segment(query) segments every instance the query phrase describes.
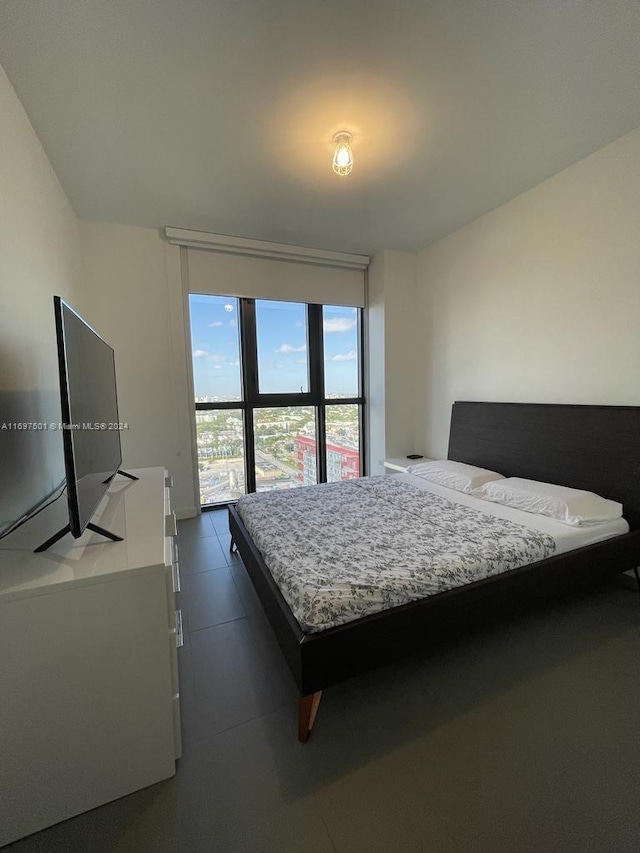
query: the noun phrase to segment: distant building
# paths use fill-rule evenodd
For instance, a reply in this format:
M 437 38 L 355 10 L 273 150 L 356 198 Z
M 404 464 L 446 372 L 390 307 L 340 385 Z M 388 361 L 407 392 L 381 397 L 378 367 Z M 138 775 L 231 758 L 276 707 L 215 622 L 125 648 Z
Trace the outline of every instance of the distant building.
M 360 476 L 360 455 L 357 449 L 341 445 L 328 437 L 326 446 L 327 454 L 327 478 L 329 482 L 333 482 L 346 479 L 356 478 Z M 316 475 L 317 467 L 317 444 L 314 437 L 303 435 L 296 436 L 297 480 L 304 485 L 314 485 L 317 481 Z

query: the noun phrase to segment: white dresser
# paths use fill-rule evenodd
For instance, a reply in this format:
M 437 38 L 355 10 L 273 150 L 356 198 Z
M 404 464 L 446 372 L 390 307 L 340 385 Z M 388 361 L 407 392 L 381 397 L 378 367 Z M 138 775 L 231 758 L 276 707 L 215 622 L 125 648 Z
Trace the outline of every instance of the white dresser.
M 170 480 L 162 467 L 130 471 L 141 479 L 135 482 L 116 476 L 92 521 L 124 538 L 115 543 L 87 530 L 78 541 L 67 535 L 41 555 L 31 552 L 67 521 L 66 495 L 0 543 L 0 846 L 50 825 L 172 776 L 181 751 L 177 648 L 181 641 L 181 617 L 174 600 L 179 587 L 175 516 L 171 513 Z

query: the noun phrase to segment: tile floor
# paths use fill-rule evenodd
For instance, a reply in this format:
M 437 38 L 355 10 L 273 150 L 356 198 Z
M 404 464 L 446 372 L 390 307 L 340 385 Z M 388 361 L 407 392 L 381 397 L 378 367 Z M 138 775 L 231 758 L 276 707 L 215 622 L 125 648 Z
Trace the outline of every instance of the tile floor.
M 590 596 L 556 604 L 326 691 L 311 741 L 304 747 L 295 738 L 295 688 L 239 558 L 231 556 L 225 510 L 180 523 L 183 608 L 187 638 L 180 655 L 184 754 L 175 777 L 20 841 L 5 849 L 14 853 L 290 853 L 592 853 L 637 853 L 640 849 L 640 680 L 637 673 L 640 644 L 640 597 L 626 576 Z

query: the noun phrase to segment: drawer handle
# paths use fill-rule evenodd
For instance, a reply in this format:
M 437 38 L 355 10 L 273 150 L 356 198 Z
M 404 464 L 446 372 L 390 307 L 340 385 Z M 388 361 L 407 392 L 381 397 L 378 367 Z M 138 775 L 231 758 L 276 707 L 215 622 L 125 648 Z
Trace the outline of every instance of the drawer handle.
M 176 561 L 172 563 L 172 569 L 173 593 L 181 593 L 180 574 L 179 563 L 176 559 Z
M 184 644 L 184 638 L 183 629 L 182 614 L 180 608 L 175 611 L 176 639 L 176 648 L 181 648 Z
M 169 515 L 165 516 L 165 535 L 170 536 L 177 536 L 177 521 L 176 516 L 174 512 Z

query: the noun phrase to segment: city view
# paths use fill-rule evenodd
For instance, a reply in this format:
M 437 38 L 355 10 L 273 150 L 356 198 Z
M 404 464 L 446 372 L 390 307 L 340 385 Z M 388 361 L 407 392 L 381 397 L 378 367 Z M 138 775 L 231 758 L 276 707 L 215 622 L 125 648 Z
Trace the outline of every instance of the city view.
M 316 483 L 316 427 L 314 407 L 284 406 L 285 407 L 254 409 L 254 430 L 257 491 L 267 491 Z M 203 505 L 235 499 L 246 492 L 244 454 L 243 409 L 225 409 L 196 412 L 196 424 L 200 486 L 200 498 Z M 350 404 L 326 407 L 327 459 L 327 479 L 333 481 L 359 476 L 359 405 Z M 195 402 L 217 402 L 208 397 Z
M 246 492 L 244 416 L 253 418 L 256 490 L 261 492 L 317 483 L 317 443 L 316 410 L 315 406 L 293 405 L 247 409 L 242 407 L 244 377 L 241 326 L 244 321 L 253 325 L 257 371 L 253 393 L 287 395 L 309 392 L 309 375 L 320 366 L 311 360 L 309 338 L 319 333 L 309 329 L 309 307 L 304 303 L 255 299 L 252 319 L 241 316 L 240 301 L 237 297 L 190 294 L 190 311 L 200 497 L 203 506 L 235 499 Z M 316 341 L 315 351 L 323 353 L 324 394 L 327 401 L 359 397 L 359 315 L 356 307 L 324 305 L 322 309 L 321 341 Z M 327 479 L 331 481 L 359 476 L 360 404 L 325 405 Z M 238 408 L 198 410 L 201 403 L 228 405 L 238 403 Z

